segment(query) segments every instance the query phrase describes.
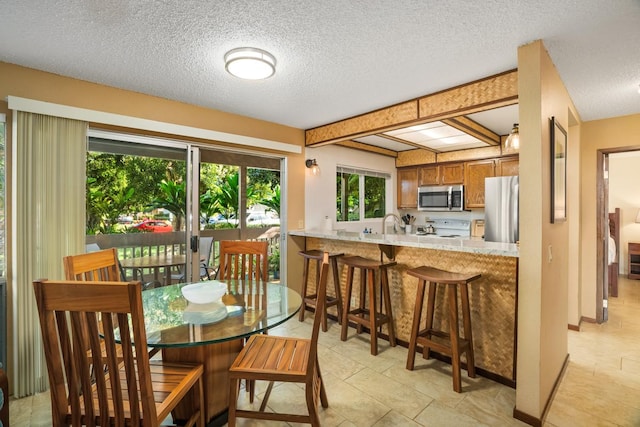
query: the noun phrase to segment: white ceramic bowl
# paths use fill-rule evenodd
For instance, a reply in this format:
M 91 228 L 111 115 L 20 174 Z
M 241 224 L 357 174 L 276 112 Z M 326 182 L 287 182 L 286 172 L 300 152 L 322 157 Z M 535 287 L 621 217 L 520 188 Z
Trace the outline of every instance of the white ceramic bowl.
M 190 302 L 196 304 L 207 304 L 220 300 L 227 291 L 227 283 L 216 281 L 205 281 L 203 282 L 183 286 L 181 290 L 184 297 Z

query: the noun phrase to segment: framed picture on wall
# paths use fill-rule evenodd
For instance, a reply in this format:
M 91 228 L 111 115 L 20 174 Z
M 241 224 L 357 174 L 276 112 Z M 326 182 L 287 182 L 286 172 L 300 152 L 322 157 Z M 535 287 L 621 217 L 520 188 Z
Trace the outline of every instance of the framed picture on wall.
M 564 128 L 552 116 L 550 119 L 550 136 L 551 148 L 550 153 L 551 163 L 550 167 L 551 175 L 551 215 L 550 219 L 551 223 L 566 221 L 566 176 L 567 154 L 567 134 Z

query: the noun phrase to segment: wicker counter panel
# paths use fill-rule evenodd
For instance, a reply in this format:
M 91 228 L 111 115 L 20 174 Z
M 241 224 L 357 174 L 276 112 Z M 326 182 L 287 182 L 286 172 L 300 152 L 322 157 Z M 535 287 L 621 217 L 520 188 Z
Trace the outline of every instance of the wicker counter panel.
M 514 372 L 516 301 L 516 280 L 517 258 L 509 257 L 407 247 L 395 247 L 397 265 L 388 270 L 393 314 L 398 339 L 408 343 L 410 334 L 416 295 L 417 279 L 406 274 L 406 270 L 424 265 L 450 271 L 468 273 L 480 273 L 483 277 L 469 284 L 469 293 L 476 366 L 506 379 L 515 381 Z M 376 244 L 321 239 L 307 237 L 306 242 L 307 249 L 318 249 L 333 252 L 341 252 L 347 255 L 357 255 L 373 259 L 380 259 L 381 252 Z M 436 298 L 436 308 L 434 326 L 441 328 L 442 319 L 447 319 L 447 309 L 443 302 L 444 292 L 440 286 Z M 342 293 L 345 294 L 346 269 L 338 258 Z M 359 275 L 357 271 L 354 277 L 354 284 L 359 284 Z M 357 301 L 358 293 L 354 291 L 352 305 Z M 426 319 L 426 303 L 422 319 Z M 335 307 L 331 307 L 332 313 L 337 314 Z M 382 332 L 389 334 L 385 325 Z M 416 358 L 416 364 L 419 365 L 419 354 Z

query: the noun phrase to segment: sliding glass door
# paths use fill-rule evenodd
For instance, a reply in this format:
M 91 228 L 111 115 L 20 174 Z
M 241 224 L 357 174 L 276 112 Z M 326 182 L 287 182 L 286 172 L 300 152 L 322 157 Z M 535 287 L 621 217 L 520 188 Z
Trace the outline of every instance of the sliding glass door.
M 164 256 L 171 255 L 185 263 L 178 266 L 136 269 L 133 260 L 125 261 L 127 278 L 140 279 L 149 286 L 156 286 L 178 281 L 194 281 L 215 275 L 219 240 L 265 240 L 269 242 L 269 256 L 270 278 L 278 281 L 280 269 L 280 182 L 283 159 L 252 154 L 218 150 L 185 142 L 110 133 L 90 130 L 89 147 L 87 157 L 87 244 L 97 244 L 100 248 L 117 247 L 121 259 Z

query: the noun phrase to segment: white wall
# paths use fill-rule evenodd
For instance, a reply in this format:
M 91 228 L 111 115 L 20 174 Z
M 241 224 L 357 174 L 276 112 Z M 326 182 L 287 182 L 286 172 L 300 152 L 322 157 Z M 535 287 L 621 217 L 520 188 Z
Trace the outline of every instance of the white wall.
M 634 223 L 640 208 L 640 190 L 638 186 L 640 179 L 640 171 L 638 167 L 640 160 L 640 152 L 633 152 L 609 154 L 609 212 L 613 212 L 616 208 L 620 208 L 621 213 L 620 224 L 620 246 L 619 250 L 620 258 L 619 262 L 620 274 L 627 275 L 628 253 L 628 242 L 640 242 L 640 223 Z
M 380 172 L 390 173 L 391 178 L 387 184 L 386 205 L 386 212 L 397 212 L 396 203 L 396 175 L 395 158 L 370 153 L 333 145 L 318 148 L 306 148 L 305 159 L 316 159 L 320 169 L 320 175 L 312 175 L 310 169 L 306 169 L 305 178 L 305 224 L 298 224 L 299 228 L 312 229 L 323 228 L 325 215 L 332 219 L 334 229 L 345 229 L 351 231 L 361 231 L 366 227 L 371 227 L 374 232 L 381 232 L 381 219 L 369 219 L 356 222 L 346 222 L 336 223 L 336 165 L 346 166 Z

